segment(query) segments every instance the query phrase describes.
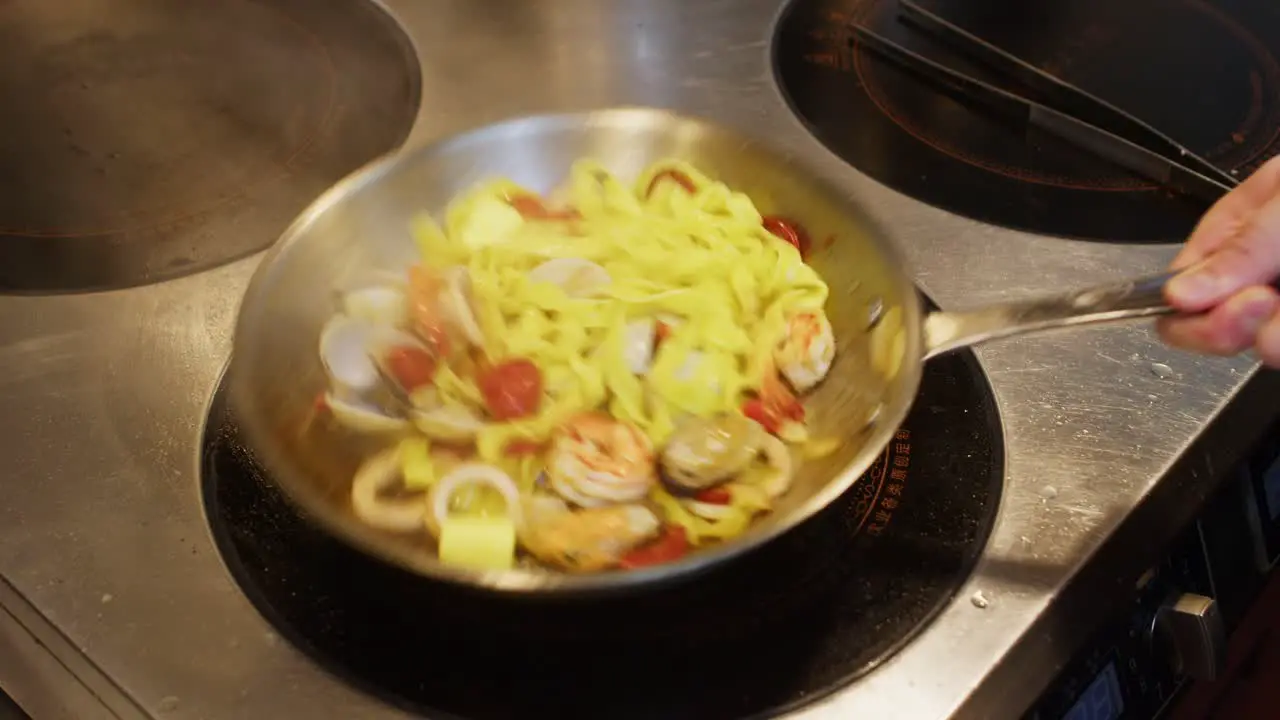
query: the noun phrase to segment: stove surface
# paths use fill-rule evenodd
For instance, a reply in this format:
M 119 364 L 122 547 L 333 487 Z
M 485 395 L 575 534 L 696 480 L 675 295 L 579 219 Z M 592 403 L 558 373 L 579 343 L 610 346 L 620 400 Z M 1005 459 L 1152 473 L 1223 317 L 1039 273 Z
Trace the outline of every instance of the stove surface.
M 339 679 L 281 637 L 235 583 L 207 524 L 200 477 L 203 427 L 228 353 L 235 308 L 257 258 L 251 257 L 167 282 L 96 294 L 0 297 L 1 450 L 8 466 L 0 515 L 0 683 L 36 717 L 191 718 L 399 718 L 410 711 Z M 1208 490 L 1187 477 L 1161 478 L 1217 415 L 1267 404 L 1277 384 L 1245 358 L 1221 360 L 1187 356 L 1162 346 L 1144 323 L 1000 342 L 976 352 L 998 405 L 1004 436 L 1004 482 L 996 523 L 973 571 L 917 636 L 870 673 L 788 713 L 788 717 L 911 719 L 1014 716 L 1027 706 L 1106 605 L 1106 592 L 1122 592 L 1149 559 L 1141 542 L 1108 560 L 1118 569 L 1098 596 L 1063 616 L 1053 601 L 1133 511 L 1159 502 L 1166 511 L 1142 533 L 1144 542 L 1159 544 L 1171 537 Z M 896 192 L 832 155 L 793 115 L 775 82 L 771 44 L 781 4 L 775 0 L 688 2 L 633 0 L 502 3 L 493 0 L 387 1 L 418 53 L 423 98 L 408 143 L 419 143 L 480 124 L 528 113 L 630 104 L 668 107 L 733 124 L 807 158 L 842 184 L 902 246 L 923 289 L 943 307 L 966 306 L 1156 271 L 1168 262 L 1177 246 L 1081 242 L 1002 229 L 948 213 Z M 1196 453 L 1190 472 L 1211 478 L 1220 455 Z M 1246 431 L 1228 434 L 1212 453 L 1227 453 L 1250 441 Z
M 418 68 L 406 36 L 368 0 L 337 0 L 320 7 L 302 0 L 245 1 L 92 0 L 58 3 L 25 0 L 0 6 L 0 94 L 18 99 L 0 119 L 0 160 L 9 176 L 9 190 L 0 197 L 0 292 L 81 292 L 148 283 L 201 271 L 264 249 L 314 197 L 364 163 L 399 146 L 410 132 L 420 98 Z
M 804 707 L 879 666 L 920 631 L 952 598 L 976 563 L 994 520 L 1003 477 L 1000 427 L 989 388 L 975 357 L 956 353 L 927 367 L 919 401 L 892 445 L 858 485 L 816 518 L 760 550 L 674 587 L 588 602 L 511 599 L 452 590 L 371 560 L 309 525 L 268 482 L 242 443 L 220 388 L 205 433 L 202 483 L 205 505 L 217 544 L 242 589 L 280 633 L 323 666 L 371 693 L 432 717 L 501 718 L 539 714 L 556 718 L 758 717 Z

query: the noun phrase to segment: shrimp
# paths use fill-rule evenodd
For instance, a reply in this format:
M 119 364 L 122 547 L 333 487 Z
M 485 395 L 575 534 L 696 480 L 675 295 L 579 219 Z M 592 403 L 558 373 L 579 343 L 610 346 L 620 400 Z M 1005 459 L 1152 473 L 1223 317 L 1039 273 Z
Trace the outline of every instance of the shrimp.
M 627 552 L 656 537 L 661 528 L 661 522 L 651 509 L 639 504 L 626 504 L 568 512 L 555 513 L 531 526 L 524 534 L 523 541 L 527 549 L 536 557 L 550 564 L 572 571 L 593 571 L 615 566 Z
M 820 311 L 806 311 L 794 315 L 789 319 L 784 336 L 775 347 L 773 357 L 779 371 L 796 391 L 802 393 L 812 388 L 825 378 L 831 367 L 835 352 L 835 345 L 833 331 L 828 318 Z
M 654 450 L 647 436 L 635 426 L 599 412 L 587 412 L 574 417 L 553 436 L 548 457 L 547 477 L 552 488 L 564 498 L 581 507 L 597 507 L 613 503 L 634 502 L 644 497 L 657 481 Z
M 741 408 L 743 414 L 763 426 L 768 432 L 789 442 L 797 443 L 806 441 L 808 434 L 804 424 L 805 410 L 802 404 L 769 361 L 766 365 L 763 381 L 757 396 L 746 401 Z
M 413 331 L 423 338 L 433 338 L 444 335 L 447 325 L 447 320 L 444 302 L 445 280 L 436 270 L 423 265 L 417 265 L 410 268 L 408 288 L 409 312 Z

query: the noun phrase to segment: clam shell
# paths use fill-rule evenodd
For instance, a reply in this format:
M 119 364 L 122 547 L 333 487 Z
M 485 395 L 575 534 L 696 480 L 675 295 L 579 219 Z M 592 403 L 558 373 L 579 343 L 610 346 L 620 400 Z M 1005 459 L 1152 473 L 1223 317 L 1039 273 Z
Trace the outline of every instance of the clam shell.
M 623 357 L 628 366 L 634 374 L 643 376 L 648 372 L 652 364 L 655 345 L 656 322 L 651 316 L 631 321 L 626 326 L 624 340 Z
M 343 313 L 351 318 L 383 326 L 396 327 L 404 326 L 408 322 L 409 314 L 407 295 L 403 286 L 395 285 L 373 285 L 347 292 L 342 299 Z
M 365 395 L 378 389 L 383 381 L 373 358 L 388 348 L 397 345 L 424 346 L 417 337 L 395 327 L 377 324 L 367 320 L 338 314 L 327 323 L 321 333 L 319 348 L 320 360 L 334 388 L 344 395 Z
M 663 480 L 677 492 L 696 492 L 719 484 L 745 469 L 758 454 L 770 437 L 757 423 L 738 414 L 725 414 L 710 418 L 692 418 L 685 421 L 676 429 L 663 450 L 660 460 Z
M 318 351 L 321 362 L 332 384 L 343 390 L 358 394 L 366 393 L 376 388 L 381 380 L 369 353 L 369 348 L 378 326 L 372 323 L 342 315 L 336 315 L 322 329 Z
M 528 279 L 534 283 L 549 283 L 559 286 L 569 297 L 588 297 L 594 295 L 602 288 L 612 283 L 612 278 L 602 266 L 589 260 L 569 257 L 552 259 L 542 263 L 529 272 Z
M 443 305 L 453 323 L 472 345 L 483 346 L 484 336 L 475 315 L 470 285 L 470 275 L 466 267 L 460 266 L 452 266 L 446 272 L 446 282 L 443 297 Z
M 411 426 L 407 419 L 390 415 L 380 408 L 372 404 L 340 397 L 332 393 L 327 393 L 325 400 L 331 414 L 336 422 L 347 429 L 366 434 L 392 434 L 407 431 Z
M 411 413 L 412 422 L 418 430 L 432 439 L 447 442 L 466 442 L 474 440 L 478 433 L 485 425 L 484 421 L 467 409 L 454 406 L 448 406 L 427 410 L 416 410 Z

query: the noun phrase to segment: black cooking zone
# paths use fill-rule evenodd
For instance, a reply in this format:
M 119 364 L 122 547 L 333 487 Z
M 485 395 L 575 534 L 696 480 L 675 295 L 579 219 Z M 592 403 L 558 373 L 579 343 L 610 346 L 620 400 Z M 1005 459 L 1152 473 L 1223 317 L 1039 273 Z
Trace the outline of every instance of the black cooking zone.
M 988 384 L 973 355 L 960 352 L 929 363 L 914 411 L 884 455 L 852 489 L 821 514 L 753 553 L 675 585 L 636 594 L 579 601 L 512 599 L 461 591 L 403 572 L 349 549 L 310 524 L 269 484 L 241 441 L 222 392 L 215 399 L 204 438 L 203 489 L 206 511 L 220 551 L 240 587 L 278 631 L 333 674 L 400 707 L 432 717 L 717 718 L 771 716 L 808 704 L 872 670 L 916 635 L 948 602 L 971 571 L 990 532 L 1000 495 L 1003 470 L 1000 425 Z
M 867 47 L 851 29 L 860 24 L 924 57 L 1014 93 L 1026 92 L 1009 79 L 905 21 L 896 0 L 795 0 L 778 25 L 774 48 L 775 70 L 786 98 L 817 138 L 854 167 L 906 195 L 972 219 L 1036 233 L 1109 242 L 1176 242 L 1184 239 L 1208 205 L 1202 200 L 1173 193 L 1052 135 L 1015 128 L 985 108 L 940 88 Z M 1014 0 L 920 0 L 917 4 L 963 30 L 1135 116 L 1220 169 L 1242 178 L 1280 150 L 1280 65 L 1271 49 L 1280 48 L 1280 5 L 1243 0 L 1059 0 L 1049 3 Z

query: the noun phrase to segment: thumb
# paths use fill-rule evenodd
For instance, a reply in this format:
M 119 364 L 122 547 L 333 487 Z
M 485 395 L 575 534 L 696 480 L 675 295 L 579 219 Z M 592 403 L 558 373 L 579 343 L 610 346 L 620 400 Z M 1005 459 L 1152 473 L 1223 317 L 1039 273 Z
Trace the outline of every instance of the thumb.
M 1213 307 L 1245 287 L 1271 284 L 1280 274 L 1280 194 L 1258 207 L 1251 217 L 1244 222 L 1239 231 L 1215 250 L 1171 280 L 1166 289 L 1167 300 L 1176 308 L 1184 312 L 1197 312 Z

